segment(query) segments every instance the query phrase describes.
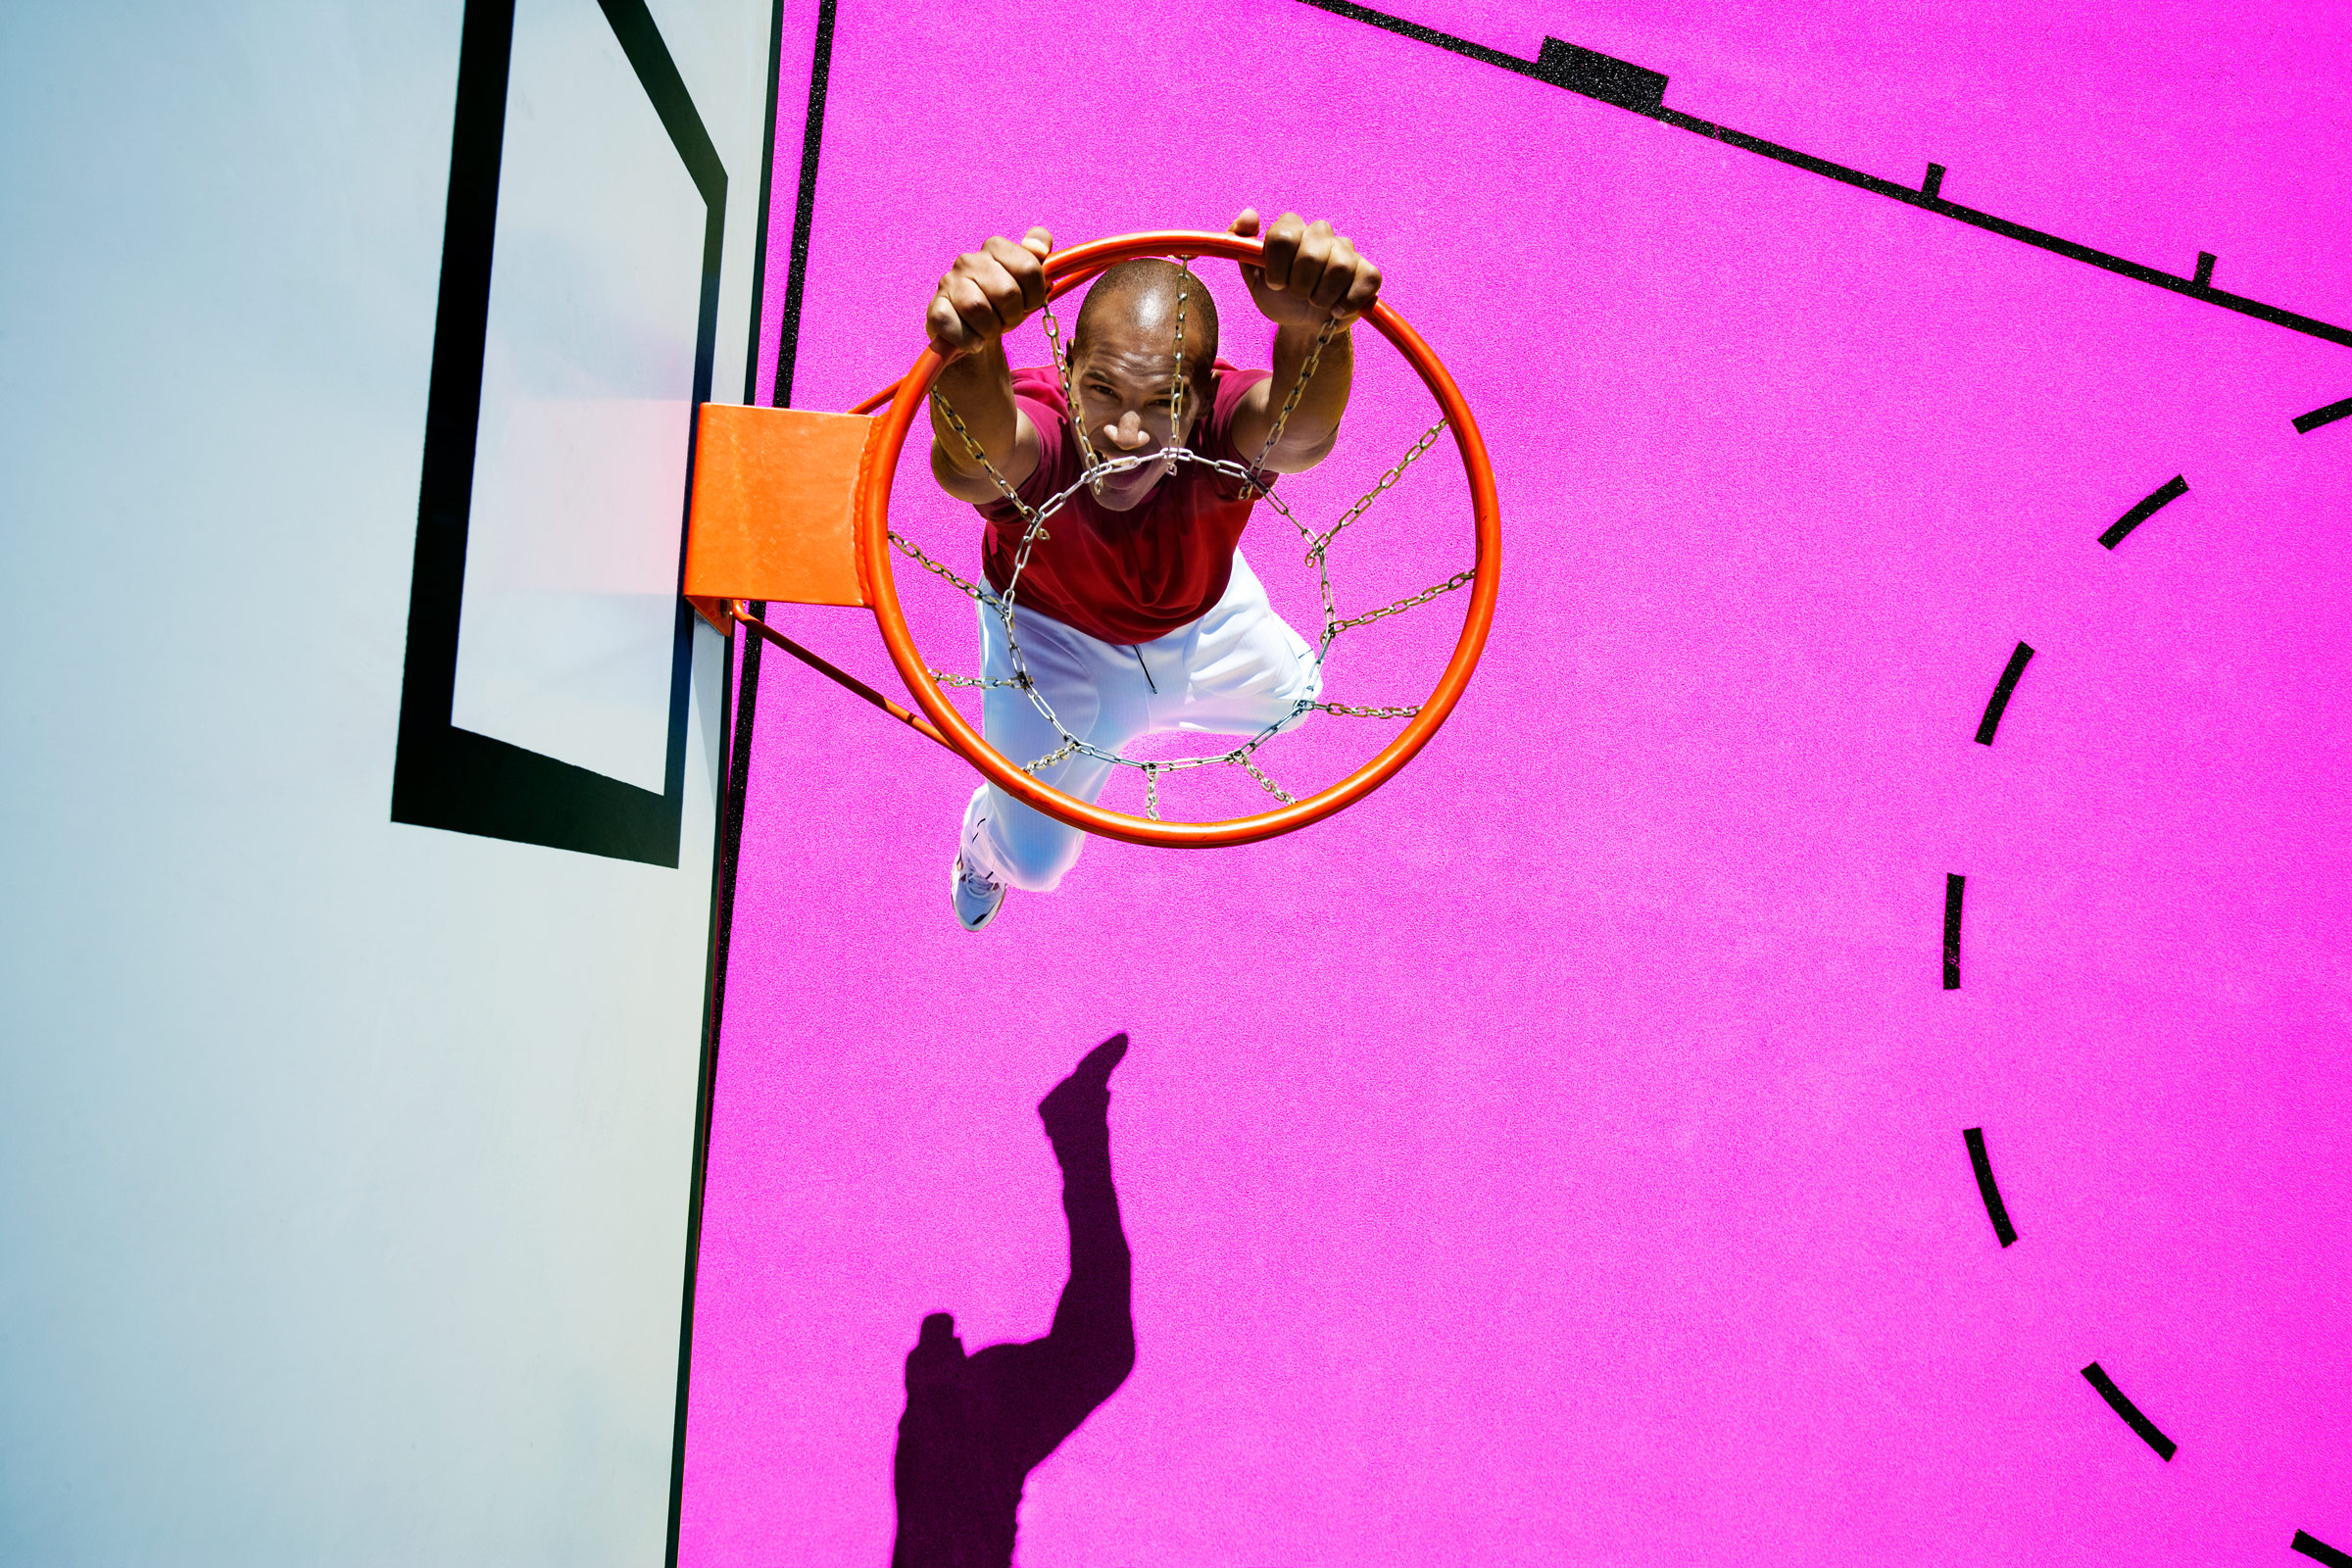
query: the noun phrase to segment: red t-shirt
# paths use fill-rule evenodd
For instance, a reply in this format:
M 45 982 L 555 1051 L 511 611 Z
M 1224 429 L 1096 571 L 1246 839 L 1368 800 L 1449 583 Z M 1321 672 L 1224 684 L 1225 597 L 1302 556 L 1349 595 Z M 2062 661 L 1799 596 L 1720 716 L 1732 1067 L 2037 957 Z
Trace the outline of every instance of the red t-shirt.
M 1104 510 L 1083 489 L 1053 515 L 1020 576 L 1016 602 L 1106 642 L 1126 646 L 1151 641 L 1200 617 L 1219 601 L 1229 584 L 1233 555 L 1252 509 L 1239 483 L 1187 463 L 1162 479 L 1138 507 L 1124 513 Z M 1054 368 L 1019 368 L 1011 372 L 1015 398 L 1038 431 L 1039 466 L 1017 489 L 1023 503 L 1036 507 L 1079 480 L 1084 467 Z M 1272 372 L 1240 369 L 1218 360 L 1214 366 L 1209 416 L 1194 424 L 1188 447 L 1207 459 L 1249 463 L 1231 442 L 1232 420 L 1245 393 Z M 1001 500 L 978 508 L 988 526 L 983 549 L 984 574 L 999 593 L 1005 589 L 1026 524 L 1009 502 Z M 1119 455 L 1097 444 L 1099 458 Z

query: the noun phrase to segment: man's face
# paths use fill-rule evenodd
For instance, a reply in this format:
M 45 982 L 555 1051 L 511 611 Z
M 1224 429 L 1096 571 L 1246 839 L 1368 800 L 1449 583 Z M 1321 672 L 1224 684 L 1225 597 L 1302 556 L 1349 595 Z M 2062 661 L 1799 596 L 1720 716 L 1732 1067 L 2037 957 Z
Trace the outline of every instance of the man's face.
M 1208 364 L 1209 345 L 1199 340 L 1197 326 L 1188 330 L 1187 380 L 1181 428 L 1172 425 L 1171 407 L 1175 368 L 1173 320 L 1154 313 L 1144 313 L 1107 324 L 1090 337 L 1072 358 L 1073 389 L 1090 440 L 1101 459 L 1155 454 L 1184 441 L 1204 410 L 1207 379 L 1199 373 Z M 1165 464 L 1152 463 L 1103 480 L 1097 494 L 1099 506 L 1122 513 L 1141 504 L 1167 473 Z

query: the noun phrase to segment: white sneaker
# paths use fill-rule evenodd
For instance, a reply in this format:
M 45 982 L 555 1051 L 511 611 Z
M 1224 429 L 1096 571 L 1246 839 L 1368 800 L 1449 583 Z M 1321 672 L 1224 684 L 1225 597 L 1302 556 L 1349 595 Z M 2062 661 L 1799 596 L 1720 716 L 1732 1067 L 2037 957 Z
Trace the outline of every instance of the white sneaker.
M 959 923 L 968 931 L 978 932 L 993 919 L 1003 904 L 1006 890 L 1002 884 L 982 874 L 967 871 L 959 855 L 952 870 L 952 894 L 955 910 Z

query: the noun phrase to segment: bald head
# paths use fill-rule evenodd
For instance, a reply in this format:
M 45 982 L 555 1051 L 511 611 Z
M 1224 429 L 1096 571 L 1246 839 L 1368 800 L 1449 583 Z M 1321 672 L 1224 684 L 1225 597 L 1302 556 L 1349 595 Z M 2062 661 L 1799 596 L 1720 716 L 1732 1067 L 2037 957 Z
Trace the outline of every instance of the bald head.
M 1184 447 L 1211 401 L 1218 325 L 1213 300 L 1196 275 L 1184 289 L 1184 387 L 1181 398 L 1175 383 L 1179 268 L 1165 261 L 1144 258 L 1109 268 L 1089 290 L 1071 336 L 1070 367 L 1073 398 L 1091 441 L 1108 458 L 1133 457 L 1170 446 Z M 1092 495 L 1098 507 L 1123 512 L 1142 504 L 1169 470 L 1164 464 L 1147 464 L 1097 482 Z
M 1072 337 L 1073 354 L 1096 342 L 1116 339 L 1139 348 L 1149 344 L 1172 354 L 1175 344 L 1180 270 L 1176 264 L 1156 257 L 1122 262 L 1106 270 L 1090 287 L 1078 315 Z M 1218 318 L 1214 300 L 1197 274 L 1184 287 L 1184 355 L 1188 372 L 1203 380 L 1218 349 Z

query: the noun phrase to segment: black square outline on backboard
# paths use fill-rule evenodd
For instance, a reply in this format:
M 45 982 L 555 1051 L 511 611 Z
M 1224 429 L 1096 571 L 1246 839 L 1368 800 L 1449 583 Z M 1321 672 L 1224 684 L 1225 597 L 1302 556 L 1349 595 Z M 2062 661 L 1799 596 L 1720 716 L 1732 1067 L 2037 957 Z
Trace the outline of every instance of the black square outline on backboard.
M 425 426 L 418 518 L 391 806 L 391 820 L 673 867 L 679 864 L 694 616 L 680 597 L 674 624 L 664 787 L 661 794 L 459 726 L 451 721 L 514 13 L 514 0 L 467 0 L 462 36 L 445 239 Z M 601 0 L 605 15 L 699 192 L 708 213 L 692 400 L 695 410 L 708 399 L 712 372 L 726 189 L 725 171 L 643 0 Z M 680 585 L 682 591 L 685 499 L 681 494 Z

